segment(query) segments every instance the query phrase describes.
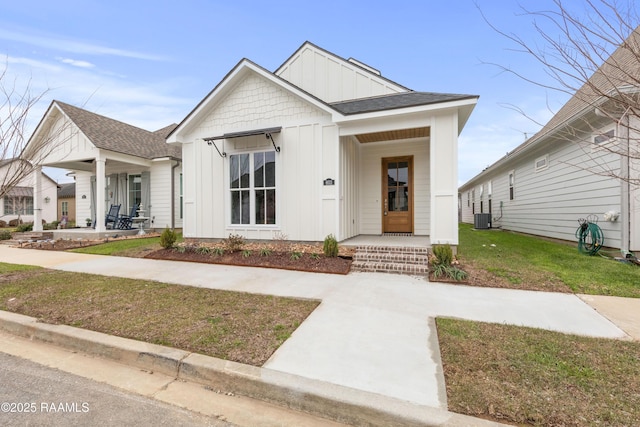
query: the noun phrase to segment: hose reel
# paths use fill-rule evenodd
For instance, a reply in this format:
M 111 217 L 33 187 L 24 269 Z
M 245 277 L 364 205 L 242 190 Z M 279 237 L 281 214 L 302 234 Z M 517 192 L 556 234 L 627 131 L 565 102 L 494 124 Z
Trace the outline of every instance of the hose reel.
M 582 253 L 587 254 L 592 256 L 597 254 L 604 244 L 604 237 L 601 228 L 597 225 L 598 217 L 595 215 L 589 215 L 586 219 L 581 217 L 578 221 L 580 225 L 576 231 L 575 235 L 578 240 L 578 250 Z

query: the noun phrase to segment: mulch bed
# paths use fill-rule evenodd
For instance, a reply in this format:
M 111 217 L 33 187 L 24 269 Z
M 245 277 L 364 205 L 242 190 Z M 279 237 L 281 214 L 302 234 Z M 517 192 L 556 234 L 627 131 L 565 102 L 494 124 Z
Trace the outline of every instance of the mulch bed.
M 172 249 L 161 249 L 145 255 L 145 258 L 215 264 L 272 268 L 300 271 L 339 274 L 348 274 L 352 261 L 350 257 L 326 257 L 322 255 L 314 259 L 309 253 L 304 253 L 297 259 L 292 259 L 290 252 L 272 252 L 268 255 L 262 256 L 257 252 L 247 256 L 241 251 L 224 253 L 223 255 L 203 254 L 191 251 L 180 252 Z

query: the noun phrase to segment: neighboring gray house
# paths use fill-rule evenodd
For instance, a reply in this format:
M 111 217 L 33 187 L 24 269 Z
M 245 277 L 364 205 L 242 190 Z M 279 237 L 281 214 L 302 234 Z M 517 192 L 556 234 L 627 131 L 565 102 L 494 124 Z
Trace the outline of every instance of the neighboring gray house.
M 637 157 L 621 155 L 622 151 L 638 152 L 640 118 L 629 111 L 619 111 L 619 98 L 640 94 L 640 35 L 637 28 L 627 42 L 617 49 L 610 57 L 539 132 L 459 188 L 459 203 L 462 222 L 474 223 L 476 213 L 485 213 L 492 227 L 572 241 L 580 219 L 595 214 L 606 238 L 603 245 L 620 249 L 623 253 L 640 250 L 640 189 L 628 181 L 616 177 L 629 176 L 631 181 L 640 179 L 640 161 Z

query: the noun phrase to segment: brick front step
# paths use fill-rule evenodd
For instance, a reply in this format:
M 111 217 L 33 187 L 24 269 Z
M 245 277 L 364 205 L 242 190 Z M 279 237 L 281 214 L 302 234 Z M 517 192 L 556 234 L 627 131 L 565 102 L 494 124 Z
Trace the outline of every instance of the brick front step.
M 362 253 L 356 252 L 353 257 L 354 262 L 355 261 L 384 262 L 410 264 L 428 264 L 428 254 L 402 253 Z
M 401 274 L 421 276 L 427 276 L 429 272 L 427 264 L 426 265 L 391 263 L 387 262 L 384 263 L 380 262 L 368 262 L 354 261 L 351 267 L 352 271 L 369 272 L 389 273 L 396 274 Z
M 353 271 L 370 272 L 379 272 L 401 274 L 425 276 L 428 275 L 428 258 L 429 250 L 425 247 L 366 246 L 361 246 L 357 248 L 353 258 L 354 261 L 351 267 Z

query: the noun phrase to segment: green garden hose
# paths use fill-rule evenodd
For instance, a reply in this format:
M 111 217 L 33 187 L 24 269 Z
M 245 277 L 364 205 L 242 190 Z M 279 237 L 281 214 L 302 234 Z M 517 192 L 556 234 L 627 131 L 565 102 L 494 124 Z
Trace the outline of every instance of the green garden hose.
M 597 224 L 597 217 L 590 216 L 586 219 L 581 218 L 577 221 L 581 224 L 576 231 L 575 235 L 578 240 L 578 250 L 582 253 L 587 254 L 592 256 L 597 254 L 604 244 L 604 238 L 602 230 Z

